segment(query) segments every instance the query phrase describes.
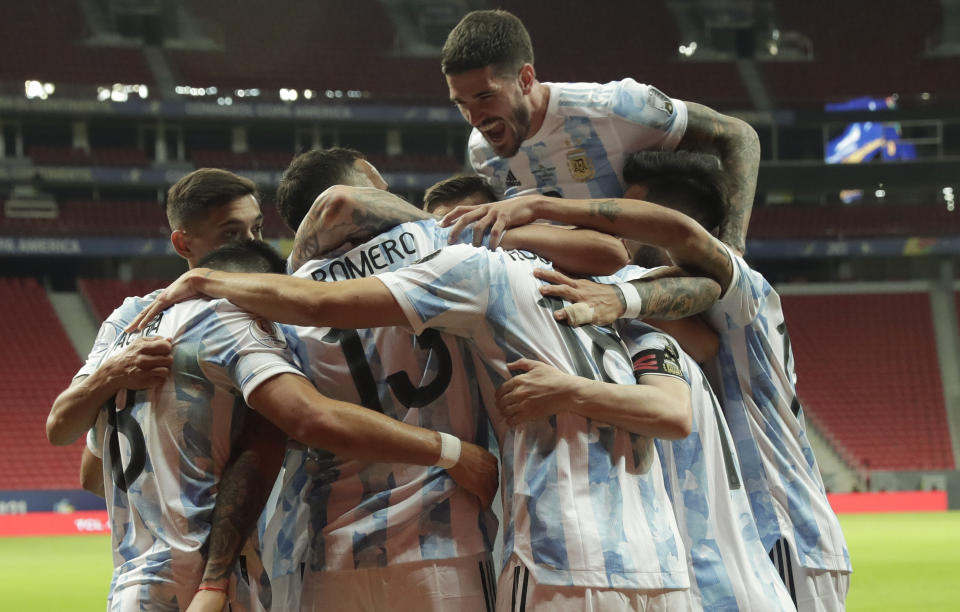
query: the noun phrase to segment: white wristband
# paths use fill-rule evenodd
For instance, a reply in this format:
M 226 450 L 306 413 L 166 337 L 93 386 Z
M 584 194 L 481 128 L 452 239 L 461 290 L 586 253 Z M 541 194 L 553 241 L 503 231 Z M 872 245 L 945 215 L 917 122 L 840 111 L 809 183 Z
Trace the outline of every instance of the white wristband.
M 457 437 L 447 433 L 442 432 L 438 432 L 441 437 L 441 450 L 439 458 L 435 464 L 437 466 L 446 469 L 453 467 L 458 463 L 461 453 L 461 440 Z
M 642 300 L 636 288 L 632 283 L 626 282 L 616 283 L 623 295 L 626 305 L 624 313 L 621 316 L 621 318 L 635 319 L 639 317 L 641 313 Z

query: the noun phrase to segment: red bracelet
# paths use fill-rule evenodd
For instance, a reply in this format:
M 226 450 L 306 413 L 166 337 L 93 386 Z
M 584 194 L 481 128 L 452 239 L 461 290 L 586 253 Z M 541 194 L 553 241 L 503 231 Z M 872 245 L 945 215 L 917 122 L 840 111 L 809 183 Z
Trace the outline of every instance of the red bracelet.
M 202 585 L 198 587 L 197 591 L 211 591 L 220 592 L 226 594 L 227 592 L 226 588 L 222 587 L 212 586 L 204 586 Z

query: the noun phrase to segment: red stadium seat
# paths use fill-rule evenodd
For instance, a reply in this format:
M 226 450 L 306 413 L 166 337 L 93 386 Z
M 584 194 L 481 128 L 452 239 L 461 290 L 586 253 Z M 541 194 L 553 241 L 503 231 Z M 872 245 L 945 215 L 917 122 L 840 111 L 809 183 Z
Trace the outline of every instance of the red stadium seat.
M 788 325 L 798 373 L 798 393 L 805 410 L 839 447 L 861 465 L 876 469 L 902 470 L 917 469 L 954 469 L 954 464 L 944 403 L 929 301 L 927 294 L 906 294 L 783 296 L 783 308 Z
M 45 420 L 54 399 L 80 367 L 81 362 L 69 340 L 42 287 L 34 279 L 0 278 L 0 333 L 4 338 L 5 350 L 0 356 L 0 397 L 4 398 L 0 421 L 0 489 L 79 489 L 79 460 L 83 441 L 67 447 L 53 447 L 45 438 Z

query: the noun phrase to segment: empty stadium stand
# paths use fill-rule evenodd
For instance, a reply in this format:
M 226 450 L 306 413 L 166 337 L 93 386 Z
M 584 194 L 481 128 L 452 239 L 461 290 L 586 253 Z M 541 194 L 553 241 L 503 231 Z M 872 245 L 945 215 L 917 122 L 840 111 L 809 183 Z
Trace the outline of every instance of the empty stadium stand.
M 929 299 L 925 293 L 847 295 L 783 296 L 783 306 L 793 348 L 798 376 L 798 394 L 806 412 L 813 413 L 836 441 L 864 468 L 879 470 L 913 470 L 954 469 L 954 464 L 941 384 Z
M 3 408 L 0 412 L 0 450 L 3 468 L 0 472 L 0 489 L 79 489 L 79 462 L 83 441 L 67 447 L 53 447 L 45 438 L 46 418 L 53 401 L 82 364 L 74 350 L 42 287 L 32 278 L 0 278 L 0 333 L 4 340 L 4 348 L 0 355 L 0 392 Z
M 90 306 L 92 311 L 99 321 L 105 320 L 115 308 L 119 307 L 127 297 L 136 296 L 145 296 L 157 289 L 162 288 L 171 283 L 170 279 L 140 279 L 126 282 L 115 279 L 98 278 L 100 279 L 78 279 L 77 284 L 78 289 Z
M 847 206 L 770 206 L 753 208 L 750 222 L 750 238 L 757 239 L 841 239 L 898 236 L 930 237 L 960 235 L 960 215 L 939 204 L 856 204 Z
M 835 3 L 824 0 L 800 3 L 789 0 L 776 0 L 778 25 L 782 31 L 798 31 L 811 39 L 814 57 L 811 61 L 772 61 L 762 64 L 764 77 L 779 107 L 815 105 L 862 96 L 884 96 L 896 93 L 907 96 L 928 92 L 943 95 L 957 89 L 949 85 L 944 86 L 960 68 L 960 59 L 929 57 L 927 53 L 930 41 L 938 31 L 940 20 L 940 6 L 936 0 L 924 0 L 906 3 L 895 0 L 879 0 L 868 3 L 854 2 Z
M 154 80 L 140 47 L 97 47 L 90 44 L 79 4 L 76 0 L 46 0 L 42 2 L 0 2 L 0 23 L 15 24 L 20 35 L 8 35 L 0 37 L 0 54 L 5 59 L 0 64 L 0 81 L 21 82 L 28 80 L 39 80 L 57 85 L 72 84 L 108 85 L 118 83 L 154 85 Z
M 145 202 L 67 201 L 60 206 L 59 215 L 53 219 L 11 218 L 0 214 L 0 235 L 61 236 L 126 236 L 159 237 L 169 236 L 169 231 L 163 207 L 156 203 Z

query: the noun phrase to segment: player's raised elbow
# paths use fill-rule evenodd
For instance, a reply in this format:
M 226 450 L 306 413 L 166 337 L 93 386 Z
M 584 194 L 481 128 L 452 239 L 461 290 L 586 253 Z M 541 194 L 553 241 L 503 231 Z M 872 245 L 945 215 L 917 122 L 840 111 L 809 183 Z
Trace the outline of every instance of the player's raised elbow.
M 46 436 L 48 440 L 52 445 L 59 446 L 65 446 L 73 443 L 76 438 L 68 429 L 64 419 L 58 415 L 55 407 L 48 416 L 45 424 Z

